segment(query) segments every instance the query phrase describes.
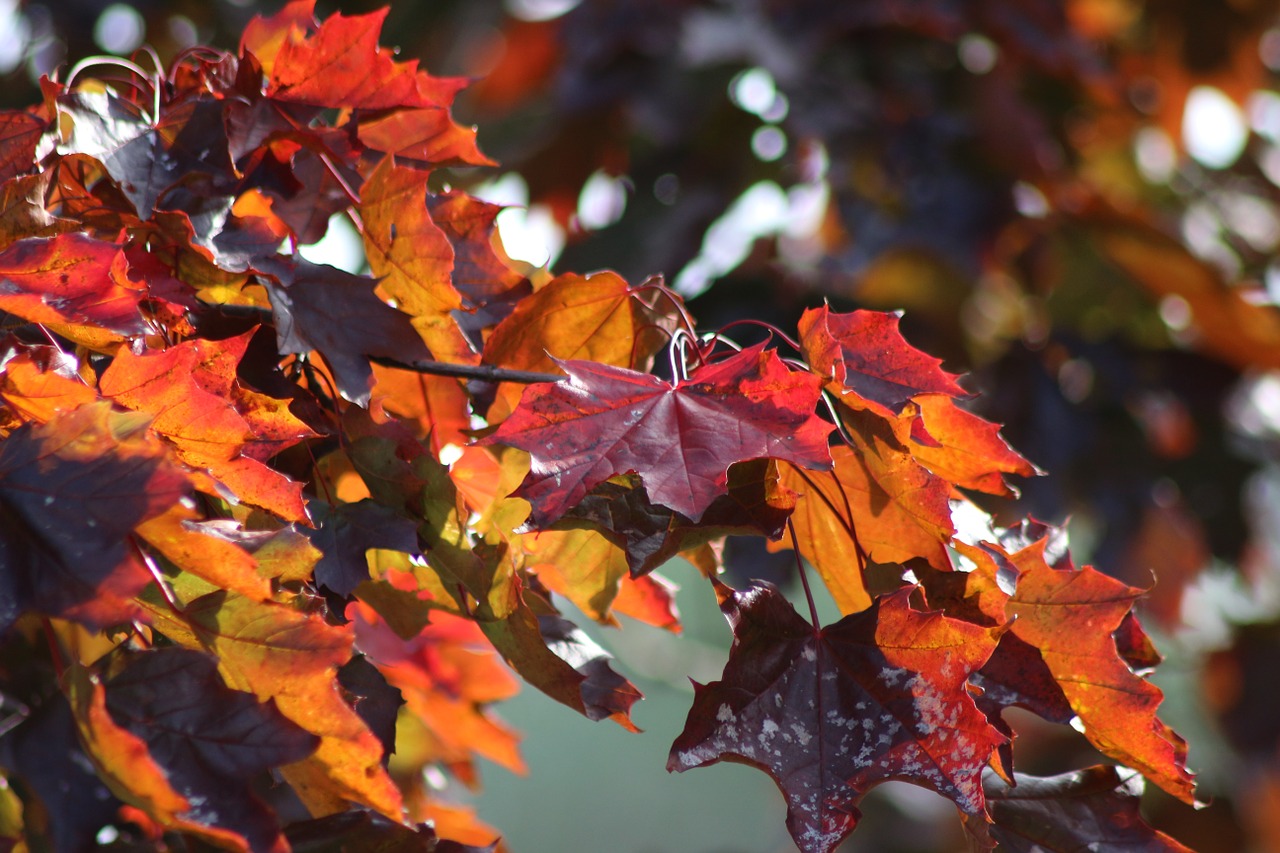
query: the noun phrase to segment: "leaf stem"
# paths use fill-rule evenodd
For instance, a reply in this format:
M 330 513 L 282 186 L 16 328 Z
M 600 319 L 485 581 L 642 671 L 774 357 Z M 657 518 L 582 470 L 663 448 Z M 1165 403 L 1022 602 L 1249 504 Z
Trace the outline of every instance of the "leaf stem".
M 815 602 L 800 552 L 797 535 L 792 521 L 788 518 L 787 529 L 791 540 L 793 552 L 795 556 L 798 572 L 809 609 L 810 621 L 816 633 L 822 629 Z

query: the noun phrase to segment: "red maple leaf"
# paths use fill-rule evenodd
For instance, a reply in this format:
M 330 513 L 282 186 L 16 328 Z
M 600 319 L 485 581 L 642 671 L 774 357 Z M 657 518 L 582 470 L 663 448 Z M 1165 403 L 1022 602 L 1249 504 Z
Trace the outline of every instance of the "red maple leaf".
M 834 313 L 824 306 L 806 311 L 798 325 L 802 349 L 814 372 L 833 381 L 844 396 L 854 398 L 882 416 L 901 413 L 909 399 L 921 394 L 944 394 L 950 396 L 968 396 L 955 382 L 954 376 L 940 369 L 941 361 L 908 344 L 898 331 L 899 319 L 895 314 L 862 310 L 846 314 Z
M 826 440 L 833 426 L 814 415 L 821 384 L 814 376 L 789 370 L 774 353 L 760 344 L 723 360 L 694 369 L 689 378 L 669 383 L 649 374 L 585 361 L 556 361 L 570 381 L 531 385 L 516 410 L 488 440 L 530 451 L 531 471 L 515 494 L 532 503 L 531 525 L 542 528 L 554 522 L 597 485 L 618 474 L 637 472 L 651 500 L 697 521 L 717 497 L 727 493 L 727 470 L 732 463 L 758 458 L 780 458 L 806 468 L 829 469 L 832 463 Z
M 804 621 L 775 588 L 762 584 L 740 593 L 716 583 L 721 605 L 735 636 L 722 681 L 695 686 L 695 699 L 684 730 L 673 745 L 667 769 L 680 771 L 725 760 L 756 766 L 773 777 L 788 802 L 788 829 L 802 852 L 821 853 L 832 850 L 854 829 L 860 814 L 855 805 L 871 787 L 891 779 L 907 780 L 952 799 L 965 816 L 986 816 L 980 775 L 993 751 L 1006 740 L 978 710 L 965 685 L 970 675 L 984 664 L 996 646 L 995 631 L 909 606 L 909 588 L 879 599 L 869 608 L 818 631 Z

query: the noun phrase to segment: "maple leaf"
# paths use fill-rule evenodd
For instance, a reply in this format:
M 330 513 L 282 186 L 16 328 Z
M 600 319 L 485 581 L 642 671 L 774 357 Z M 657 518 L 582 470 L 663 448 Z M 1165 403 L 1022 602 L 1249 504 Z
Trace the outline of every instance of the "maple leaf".
M 1143 791 L 1142 776 L 1125 768 L 1100 765 L 1047 778 L 1016 774 L 1016 787 L 1011 787 L 992 772 L 983 775 L 988 806 L 994 821 L 989 834 L 1005 849 L 1018 853 L 1068 853 L 1085 849 L 1140 851 L 1144 853 L 1191 853 L 1190 849 L 1148 825 L 1139 812 L 1139 801 Z
M 461 779 L 473 782 L 477 776 L 471 762 L 477 754 L 522 774 L 526 769 L 518 750 L 518 736 L 486 710 L 489 704 L 514 696 L 519 687 L 475 622 L 436 611 L 429 625 L 408 641 L 400 638 L 366 605 L 356 604 L 347 608 L 354 625 L 357 647 L 375 663 L 387 680 L 403 694 L 409 710 L 426 730 L 430 746 L 423 760 L 446 765 Z
M 799 323 L 801 349 L 814 372 L 830 381 L 836 392 L 886 418 L 901 413 L 910 399 L 922 394 L 942 394 L 950 396 L 967 396 L 967 392 L 955 383 L 955 377 L 939 369 L 941 361 L 909 345 L 898 331 L 899 319 L 896 314 L 859 310 L 846 314 L 834 313 L 824 306 L 805 311 Z
M 375 110 L 399 107 L 432 107 L 442 105 L 438 99 L 430 96 L 431 84 L 418 69 L 416 60 L 400 63 L 391 59 L 393 52 L 379 47 L 378 36 L 387 13 L 387 7 L 365 15 L 345 16 L 335 13 L 317 27 L 313 26 L 313 1 L 293 2 L 277 19 L 259 20 L 260 32 L 252 35 L 259 43 L 278 38 L 278 47 L 269 65 L 263 64 L 268 73 L 267 95 L 275 100 L 311 106 Z M 271 31 L 274 25 L 284 32 L 281 40 Z
M 452 283 L 451 274 L 454 262 L 454 249 L 444 231 L 433 222 L 426 201 L 426 171 L 396 164 L 395 158 L 388 156 L 369 175 L 361 189 L 359 212 L 364 225 L 362 235 L 371 270 L 379 280 L 379 288 L 398 308 L 411 316 L 414 324 L 436 357 L 445 360 L 474 362 L 475 356 L 450 312 L 463 309 L 462 296 Z
M 698 367 L 687 378 L 671 384 L 648 374 L 585 361 L 558 361 L 569 381 L 531 385 L 513 415 L 486 441 L 502 443 L 531 452 L 531 471 L 515 494 L 532 504 L 531 525 L 542 529 L 580 501 L 593 487 L 613 476 L 635 471 L 651 500 L 698 521 L 717 496 L 726 492 L 730 464 L 756 458 L 779 458 L 807 468 L 830 469 L 827 437 L 833 426 L 814 415 L 819 390 L 817 377 L 788 370 L 773 351 L 756 345 L 719 362 Z
M 266 437 L 273 452 L 316 434 L 288 412 L 287 405 L 272 406 L 269 411 L 251 397 L 246 402 L 255 403 L 255 425 L 237 409 L 236 367 L 245 352 L 251 333 L 221 341 L 192 339 L 161 350 L 136 355 L 123 347 L 98 381 L 101 393 L 123 406 L 153 415 L 152 430 L 172 443 L 181 459 L 193 468 L 207 470 L 209 475 L 241 500 L 269 510 L 287 520 L 303 521 L 307 518 L 301 495 L 302 486 L 255 458 L 251 447 L 264 432 L 264 423 L 281 427 Z
M 128 275 L 128 264 L 120 246 L 78 233 L 66 233 L 47 238 L 33 237 L 17 241 L 0 253 L 0 308 L 35 323 L 89 324 L 127 335 L 142 334 L 147 328 L 138 310 L 138 302 L 147 295 Z
M 188 491 L 187 478 L 162 445 L 147 434 L 148 418 L 112 412 L 109 403 L 96 402 L 55 417 L 46 424 L 18 427 L 0 446 L 0 632 L 28 609 L 70 618 L 94 627 L 128 620 L 140 612 L 130 599 L 152 579 L 128 538 L 135 525 L 163 512 Z
M 383 747 L 383 767 L 388 766 L 391 755 L 395 753 L 397 716 L 400 710 L 406 703 L 400 690 L 390 684 L 382 672 L 362 654 L 357 654 L 337 671 L 337 681 L 344 693 L 347 701 L 370 730 L 377 736 Z
M 29 171 L 34 164 L 38 143 L 45 130 L 45 123 L 31 114 L 21 111 L 0 111 L 0 181 L 8 183 L 15 177 Z
M 278 347 L 281 354 L 304 354 L 314 350 L 321 353 L 332 370 L 340 394 L 359 405 L 368 405 L 373 380 L 369 357 L 386 357 L 409 362 L 431 358 L 431 353 L 411 323 L 410 317 L 386 304 L 375 293 L 376 282 L 369 277 L 350 274 L 332 267 L 300 260 L 279 285 L 267 280 L 266 285 L 273 312 Z
M 50 172 L 5 181 L 0 187 L 0 249 L 6 248 L 18 239 L 29 237 L 46 237 L 81 229 L 76 222 L 54 216 L 44 208 L 44 199 L 50 180 Z
M 9 356 L 4 358 L 3 369 L 0 373 L 0 396 L 9 408 L 24 419 L 41 423 L 49 421 L 56 415 L 96 401 L 99 395 L 77 375 L 78 364 L 75 358 L 52 346 L 27 346 L 19 344 L 8 350 Z
M 998 426 L 961 408 L 951 399 L 940 394 L 919 395 L 914 402 L 919 407 L 918 422 L 923 424 L 934 443 L 904 442 L 917 461 L 934 473 L 955 486 L 1008 497 L 1017 496 L 1002 477 L 1005 473 L 1028 477 L 1041 473 L 1038 469 L 1008 446 L 1000 435 Z
M 194 174 L 202 174 L 215 184 L 222 184 L 220 195 L 228 197 L 225 206 L 229 207 L 234 178 L 226 141 L 221 102 L 212 98 L 187 97 L 164 104 L 158 117 L 149 116 L 140 105 L 106 92 L 71 92 L 58 96 L 58 110 L 72 119 L 70 138 L 66 144 L 66 153 L 90 155 L 102 163 L 143 220 L 149 219 L 158 207 L 170 208 L 169 202 L 161 204 L 160 199 L 176 183 L 189 181 Z
M 633 288 L 618 274 L 606 271 L 586 276 L 562 274 L 516 304 L 515 308 L 494 330 L 485 343 L 483 363 L 515 369 L 543 372 L 559 372 L 558 359 L 578 359 L 626 368 L 641 369 L 646 358 L 667 340 L 661 331 L 662 317 L 638 298 Z M 487 417 L 493 422 L 506 417 L 516 407 L 523 389 L 514 383 L 501 383 Z
M 315 527 L 302 532 L 324 555 L 315 566 L 315 581 L 342 596 L 350 595 L 356 586 L 370 578 L 366 550 L 373 548 L 410 552 L 418 550 L 417 526 L 413 521 L 374 501 L 365 499 L 358 502 L 333 505 L 314 500 L 310 506 Z
M 1118 649 L 1113 633 L 1120 629 L 1141 592 L 1086 566 L 1054 568 L 1045 561 L 1045 538 L 1010 554 L 992 543 L 979 548 L 956 542 L 957 549 L 975 564 L 971 572 L 921 572 L 930 603 L 977 623 L 993 625 L 1015 620 L 975 682 L 985 690 L 979 704 L 1008 732 L 998 715 L 1005 706 L 1020 705 L 1053 722 L 1066 723 L 1078 716 L 1086 738 L 1103 753 L 1133 768 L 1171 794 L 1189 803 L 1194 801 L 1192 776 L 1186 771 L 1186 743 L 1155 715 L 1163 696 L 1161 690 L 1135 673 Z M 1006 752 L 1002 758 L 1007 772 L 1011 756 Z
M 348 800 L 368 805 L 385 814 L 398 816 L 402 807 L 400 792 L 382 765 L 383 745 L 345 700 L 336 679 L 338 669 L 351 659 L 354 636 L 350 627 L 329 626 L 319 617 L 273 601 L 260 602 L 218 589 L 187 600 L 181 613 L 174 613 L 165 602 L 144 601 L 158 630 L 180 645 L 216 656 L 221 674 L 231 688 L 254 693 L 262 701 L 273 699 L 282 714 L 321 739 L 315 754 L 281 771 L 312 811 L 331 812 Z M 175 593 L 183 595 L 184 578 L 170 579 Z
M 639 690 L 610 666 L 611 656 L 570 621 L 561 617 L 546 598 L 544 592 L 533 586 L 522 588 L 516 585 L 517 605 L 503 620 L 484 620 L 478 624 L 507 663 L 529 683 L 549 696 L 594 721 L 612 719 L 632 732 L 637 730 L 630 718 L 630 708 L 643 697 Z
M 253 794 L 248 783 L 261 771 L 302 760 L 315 750 L 320 740 L 283 716 L 271 702 L 261 703 L 250 693 L 228 689 L 219 676 L 217 663 L 204 653 L 179 648 L 167 648 L 138 653 L 105 683 L 107 710 L 116 723 L 146 743 L 149 755 L 166 773 L 175 790 L 188 800 L 190 808 L 181 814 L 184 820 L 232 831 L 244 837 L 252 850 L 285 851 L 273 810 Z
M 934 612 L 920 612 L 909 607 L 910 588 L 877 599 L 870 608 L 819 630 L 805 622 L 774 587 L 759 583 L 742 593 L 716 582 L 716 592 L 735 637 L 722 680 L 695 687 L 695 698 L 684 730 L 672 746 L 667 770 L 679 771 L 727 760 L 756 766 L 774 778 L 788 803 L 787 827 L 802 852 L 830 852 L 854 829 L 860 814 L 856 804 L 871 787 L 891 779 L 903 779 L 949 797 L 966 817 L 986 819 L 980 775 L 993 751 L 1006 740 L 976 707 L 966 687 L 966 679 L 983 665 L 994 649 L 996 632 Z
M 852 447 L 842 445 L 832 448 L 833 470 L 829 472 L 807 470 L 786 464 L 780 465 L 780 484 L 800 495 L 792 518 L 802 556 L 814 566 L 845 613 L 856 612 L 870 603 L 859 563 L 862 555 L 880 564 L 899 564 L 918 557 L 943 570 L 951 566 L 946 546 L 954 532 L 949 504 L 950 486 L 916 462 L 911 453 L 899 443 L 886 422 L 873 415 L 846 411 L 845 421 Z M 790 547 L 788 540 L 769 544 L 770 551 Z

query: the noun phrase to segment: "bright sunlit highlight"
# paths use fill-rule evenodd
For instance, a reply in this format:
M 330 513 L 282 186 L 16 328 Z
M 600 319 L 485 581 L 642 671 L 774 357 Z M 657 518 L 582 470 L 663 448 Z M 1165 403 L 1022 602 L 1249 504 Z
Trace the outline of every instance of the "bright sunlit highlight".
M 1182 127 L 1183 142 L 1190 156 L 1206 167 L 1218 169 L 1230 167 L 1243 152 L 1248 136 L 1248 130 L 1242 110 L 1221 90 L 1208 86 L 1195 86 L 1189 94 L 1185 106 Z

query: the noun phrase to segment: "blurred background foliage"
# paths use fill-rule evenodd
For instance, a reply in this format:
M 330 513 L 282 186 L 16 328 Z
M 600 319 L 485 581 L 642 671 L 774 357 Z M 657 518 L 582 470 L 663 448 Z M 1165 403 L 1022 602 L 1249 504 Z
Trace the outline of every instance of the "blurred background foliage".
M 1151 791 L 1146 806 L 1153 823 L 1201 851 L 1280 850 L 1280 356 L 1280 3 L 1275 0 L 550 0 L 438 0 L 393 3 L 383 37 L 435 74 L 476 77 L 455 108 L 500 168 L 436 177 L 514 207 L 499 220 L 511 255 L 564 270 L 616 269 L 633 282 L 660 271 L 676 285 L 706 329 L 754 316 L 786 328 L 810 304 L 904 310 L 907 339 L 968 374 L 975 407 L 1050 476 L 1027 481 L 1017 506 L 987 505 L 1000 518 L 1026 512 L 1069 525 L 1076 557 L 1137 586 L 1155 585 L 1142 614 L 1169 658 L 1156 678 L 1170 694 L 1163 715 L 1189 738 L 1208 808 L 1194 813 Z M 280 5 L 246 0 L 51 0 L 43 3 L 0 0 L 0 99 L 7 108 L 36 102 L 40 74 L 67 73 L 66 59 L 152 47 L 162 59 L 198 42 L 234 47 L 245 22 Z M 941 813 L 901 794 L 881 798 L 898 819 L 867 818 L 849 849 L 892 851 L 945 849 L 953 835 L 929 828 Z M 1092 762 L 1072 739 L 1045 727 L 1029 727 L 1019 741 L 1022 771 L 1057 772 Z M 787 560 L 734 548 L 733 572 L 756 576 L 786 573 Z M 382 2 L 320 2 L 318 13 L 371 11 Z M 495 807 L 481 814 L 506 830 L 516 851 L 520 834 Z M 656 838 L 633 849 L 671 849 Z M 538 726 L 518 718 L 534 745 Z M 573 808 L 564 796 L 544 808 Z M 724 839 L 718 850 L 749 849 Z

